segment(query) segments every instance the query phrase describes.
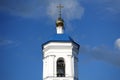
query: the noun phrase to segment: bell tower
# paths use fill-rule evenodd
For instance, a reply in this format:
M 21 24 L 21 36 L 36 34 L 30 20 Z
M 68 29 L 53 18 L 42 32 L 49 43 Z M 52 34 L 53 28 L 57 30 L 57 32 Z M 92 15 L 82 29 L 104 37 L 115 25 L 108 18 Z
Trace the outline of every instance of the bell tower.
M 58 5 L 60 6 L 56 6 L 60 9 L 59 14 L 59 16 L 57 20 L 56 21 L 56 34 L 49 40 L 42 45 L 43 53 L 43 80 L 78 80 L 78 58 L 79 48 L 79 44 L 78 44 L 70 37 L 64 33 L 64 22 L 62 18 L 61 17 L 61 8 L 64 7 L 60 5 L 62 4 Z

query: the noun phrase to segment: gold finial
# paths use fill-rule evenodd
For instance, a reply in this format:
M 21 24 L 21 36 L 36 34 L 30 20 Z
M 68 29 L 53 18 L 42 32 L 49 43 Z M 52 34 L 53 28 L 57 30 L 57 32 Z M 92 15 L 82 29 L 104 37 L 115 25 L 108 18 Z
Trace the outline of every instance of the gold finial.
M 63 7 L 60 3 L 57 7 L 59 10 L 59 18 L 61 18 L 61 10 L 64 6 Z

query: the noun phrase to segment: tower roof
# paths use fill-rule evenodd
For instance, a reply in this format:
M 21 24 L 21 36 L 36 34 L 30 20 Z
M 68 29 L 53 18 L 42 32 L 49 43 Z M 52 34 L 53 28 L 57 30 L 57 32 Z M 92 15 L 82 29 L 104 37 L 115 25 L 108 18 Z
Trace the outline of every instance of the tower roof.
M 43 45 L 42 43 L 42 49 L 43 47 L 43 46 L 50 43 L 51 42 L 59 42 L 68 43 L 66 42 L 70 43 L 69 42 L 76 44 L 79 48 L 79 44 L 78 44 L 75 42 L 74 41 L 71 37 L 65 34 L 57 34 L 53 35 L 49 40 L 48 38 L 48 42 L 47 40 Z
M 56 41 L 65 42 L 69 42 L 73 41 L 71 37 L 65 34 L 56 34 L 49 40 L 52 41 Z

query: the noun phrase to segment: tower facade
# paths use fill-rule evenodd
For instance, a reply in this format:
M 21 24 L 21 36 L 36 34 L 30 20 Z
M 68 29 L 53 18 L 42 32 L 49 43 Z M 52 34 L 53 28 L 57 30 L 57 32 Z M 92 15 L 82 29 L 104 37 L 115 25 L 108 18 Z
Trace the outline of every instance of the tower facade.
M 64 34 L 64 22 L 62 18 L 60 17 L 59 17 L 56 22 L 56 30 L 57 34 L 55 34 L 52 38 L 42 45 L 43 49 L 43 80 L 78 80 L 78 59 L 79 45 L 73 40 L 68 35 Z

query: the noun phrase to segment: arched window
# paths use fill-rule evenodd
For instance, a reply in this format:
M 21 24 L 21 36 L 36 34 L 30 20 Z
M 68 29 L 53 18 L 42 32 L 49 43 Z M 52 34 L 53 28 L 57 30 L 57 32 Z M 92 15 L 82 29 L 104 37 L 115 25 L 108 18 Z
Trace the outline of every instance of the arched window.
M 57 61 L 57 77 L 65 77 L 65 63 L 63 58 L 59 58 Z

